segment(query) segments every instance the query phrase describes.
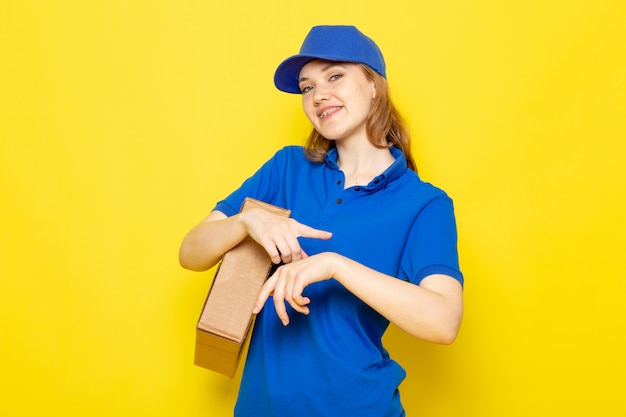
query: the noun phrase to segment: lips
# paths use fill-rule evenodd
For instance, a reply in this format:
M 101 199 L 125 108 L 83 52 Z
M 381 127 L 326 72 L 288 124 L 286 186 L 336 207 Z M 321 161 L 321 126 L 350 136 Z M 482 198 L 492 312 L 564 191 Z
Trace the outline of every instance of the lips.
M 323 119 L 335 113 L 340 110 L 341 110 L 342 107 L 341 107 L 337 106 L 339 107 L 324 108 L 322 112 L 318 114 L 319 119 Z

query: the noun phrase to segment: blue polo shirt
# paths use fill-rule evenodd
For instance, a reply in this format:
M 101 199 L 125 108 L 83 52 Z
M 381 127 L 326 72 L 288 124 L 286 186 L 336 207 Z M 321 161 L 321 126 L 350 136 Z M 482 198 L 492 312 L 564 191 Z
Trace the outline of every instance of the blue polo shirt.
M 337 165 L 337 150 L 330 149 L 324 163 L 309 162 L 301 146 L 289 146 L 280 150 L 237 190 L 216 205 L 215 209 L 229 216 L 237 214 L 246 196 L 292 210 L 292 218 L 304 224 L 334 233 L 330 240 L 299 239 L 303 250 L 310 255 L 326 251 L 336 252 L 383 273 L 417 284 L 431 273 L 449 275 L 464 284 L 458 263 L 456 226 L 452 201 L 442 190 L 422 181 L 414 171 L 408 169 L 403 153 L 398 148 L 390 148 L 396 162 L 367 185 L 344 188 L 344 175 Z M 291 324 L 286 327 L 279 321 L 270 299 L 257 318 L 235 409 L 236 417 L 335 417 L 339 416 L 380 417 L 405 416 L 397 389 L 406 372 L 391 358 L 380 342 L 389 322 L 333 279 L 308 285 L 303 294 L 311 299 L 309 315 L 302 315 L 287 306 Z

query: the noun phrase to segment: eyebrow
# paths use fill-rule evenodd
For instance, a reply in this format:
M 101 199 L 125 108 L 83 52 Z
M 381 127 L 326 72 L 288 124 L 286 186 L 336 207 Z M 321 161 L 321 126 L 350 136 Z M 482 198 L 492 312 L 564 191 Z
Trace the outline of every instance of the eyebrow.
M 342 64 L 337 62 L 330 62 L 329 64 L 323 67 L 320 71 L 320 72 L 324 72 L 331 68 L 335 66 L 339 66 L 345 69 L 346 68 L 345 65 Z M 305 81 L 309 79 L 306 77 L 302 77 L 299 79 L 299 83 L 303 81 Z

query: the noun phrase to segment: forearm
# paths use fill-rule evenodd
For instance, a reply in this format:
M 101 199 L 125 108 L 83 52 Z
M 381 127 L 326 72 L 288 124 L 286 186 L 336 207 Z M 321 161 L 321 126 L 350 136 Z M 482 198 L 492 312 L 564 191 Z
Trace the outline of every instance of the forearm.
M 184 239 L 179 252 L 180 263 L 185 268 L 197 271 L 202 271 L 210 268 L 216 264 L 224 253 L 233 248 L 248 236 L 264 248 L 271 260 L 277 264 L 281 262 L 288 263 L 299 260 L 307 256 L 302 251 L 298 241 L 298 237 L 322 239 L 328 239 L 332 237 L 332 233 L 326 231 L 315 229 L 300 223 L 293 219 L 282 216 L 261 208 L 253 208 L 227 218 L 225 214 L 215 210 L 202 222 L 191 230 Z
M 380 273 L 352 260 L 339 256 L 334 278 L 350 291 L 397 326 L 413 336 L 430 342 L 446 344 L 452 343 L 456 337 L 461 323 L 463 309 L 462 292 L 461 285 L 449 276 L 434 276 L 426 277 L 420 286 Z
M 240 214 L 231 217 L 227 217 L 223 214 L 219 212 L 213 212 L 209 217 L 189 231 L 183 240 L 179 253 L 179 260 L 182 267 L 195 271 L 204 271 L 209 269 L 219 262 L 223 254 L 234 247 L 239 243 L 248 235 Z

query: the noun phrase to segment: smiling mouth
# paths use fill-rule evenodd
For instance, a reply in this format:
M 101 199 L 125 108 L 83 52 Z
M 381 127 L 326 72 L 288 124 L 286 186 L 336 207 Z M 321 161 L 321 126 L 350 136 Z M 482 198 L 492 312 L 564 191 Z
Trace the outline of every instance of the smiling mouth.
M 329 109 L 320 114 L 318 118 L 323 119 L 335 113 L 340 110 L 341 110 L 341 107 L 336 107 Z

